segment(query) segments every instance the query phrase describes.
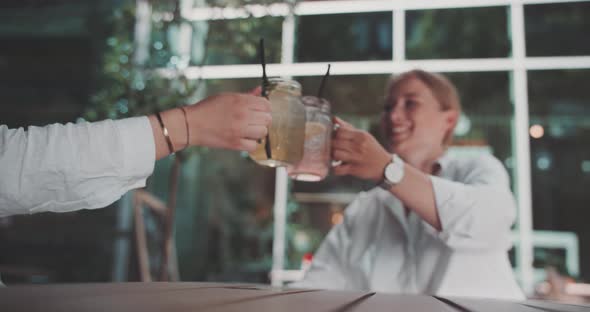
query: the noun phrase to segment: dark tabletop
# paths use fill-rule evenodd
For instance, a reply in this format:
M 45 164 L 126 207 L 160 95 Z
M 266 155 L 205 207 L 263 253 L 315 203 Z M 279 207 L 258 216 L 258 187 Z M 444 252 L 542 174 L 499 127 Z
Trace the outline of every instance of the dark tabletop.
M 407 295 L 364 292 L 318 290 L 314 289 L 283 289 L 264 286 L 242 284 L 188 283 L 113 283 L 91 284 L 33 285 L 0 288 L 0 312 L 25 311 L 140 311 L 144 312 L 155 311 L 216 311 L 220 312 L 235 311 L 255 311 L 259 312 L 274 311 L 288 312 L 295 311 L 309 312 L 314 311 L 412 311 L 463 312 L 468 311 L 495 312 L 502 311 L 511 312 L 590 311 L 590 306 L 567 305 L 541 301 L 509 301 L 485 299 L 451 298 L 444 298 L 422 295 Z

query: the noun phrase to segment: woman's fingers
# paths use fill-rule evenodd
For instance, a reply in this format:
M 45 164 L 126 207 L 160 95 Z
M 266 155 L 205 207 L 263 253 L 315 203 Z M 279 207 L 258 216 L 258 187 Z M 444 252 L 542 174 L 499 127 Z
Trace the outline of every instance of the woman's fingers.
M 271 112 L 271 108 L 270 101 L 263 97 L 258 96 L 251 94 L 239 94 L 236 100 L 240 102 L 240 106 L 249 110 L 268 112 Z
M 335 149 L 332 153 L 332 158 L 335 160 L 345 163 L 352 161 L 354 158 L 353 154 L 346 150 Z
M 243 134 L 243 138 L 248 139 L 257 140 L 265 137 L 268 133 L 268 129 L 266 126 L 258 125 L 249 125 L 244 128 Z
M 253 152 L 256 150 L 257 144 L 256 140 L 248 139 L 240 139 L 240 142 L 237 148 L 235 149 L 237 150 L 249 152 Z
M 268 112 L 255 111 L 251 111 L 250 110 L 249 115 L 247 120 L 249 125 L 259 125 L 267 127 L 271 125 L 272 118 L 271 114 Z
M 336 139 L 332 140 L 332 150 L 343 150 L 348 151 L 352 153 L 355 149 L 355 144 L 351 140 L 339 139 Z
M 351 175 L 353 171 L 353 166 L 350 164 L 344 163 L 340 165 L 333 168 L 333 173 L 336 175 L 340 176 L 347 175 Z
M 335 116 L 333 119 L 335 123 L 339 125 L 340 129 L 341 128 L 355 129 L 355 127 L 351 124 L 345 121 L 340 118 Z

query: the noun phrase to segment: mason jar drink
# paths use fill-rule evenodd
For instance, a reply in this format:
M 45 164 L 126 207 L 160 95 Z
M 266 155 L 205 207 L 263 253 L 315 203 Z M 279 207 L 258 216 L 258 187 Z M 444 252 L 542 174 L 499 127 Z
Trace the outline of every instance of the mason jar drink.
M 269 129 L 270 155 L 268 155 L 265 148 L 266 138 L 259 142 L 255 151 L 250 153 L 250 157 L 258 163 L 270 167 L 287 166 L 294 165 L 302 159 L 305 134 L 305 108 L 301 101 L 301 85 L 296 81 L 277 78 L 269 78 L 268 95 L 271 107 L 272 122 Z
M 306 96 L 302 98 L 306 113 L 305 137 L 303 159 L 295 165 L 288 167 L 288 173 L 291 178 L 301 181 L 319 181 L 325 178 L 328 174 L 330 166 L 330 148 L 332 129 L 333 126 L 330 109 L 330 104 L 327 100 L 311 96 Z

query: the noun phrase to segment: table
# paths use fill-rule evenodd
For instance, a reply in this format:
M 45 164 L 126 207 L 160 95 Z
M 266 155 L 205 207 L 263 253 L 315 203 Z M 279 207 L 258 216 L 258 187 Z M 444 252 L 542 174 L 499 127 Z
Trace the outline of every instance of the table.
M 255 311 L 259 312 L 276 311 L 286 312 L 301 311 L 307 312 L 318 311 L 377 311 L 463 312 L 467 311 L 488 312 L 507 311 L 505 312 L 590 311 L 590 306 L 569 305 L 540 301 L 529 301 L 515 302 L 489 299 L 445 298 L 423 295 L 390 294 L 354 291 L 338 291 L 311 289 L 284 289 L 258 285 L 240 284 L 179 282 L 177 283 L 155 282 L 153 283 L 106 283 L 82 284 L 31 285 L 0 288 L 0 312 L 23 311 L 41 311 L 45 312 L 58 311 L 113 311 L 140 311 L 144 312 L 159 311 L 179 312 L 184 311 L 213 311 L 218 312 L 241 311 Z

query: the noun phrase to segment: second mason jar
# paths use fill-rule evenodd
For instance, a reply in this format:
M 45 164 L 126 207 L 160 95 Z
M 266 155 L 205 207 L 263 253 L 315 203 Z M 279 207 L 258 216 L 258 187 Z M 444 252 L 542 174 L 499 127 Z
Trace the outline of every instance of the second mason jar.
M 255 151 L 250 153 L 250 157 L 258 163 L 270 167 L 287 166 L 291 166 L 302 160 L 305 135 L 305 108 L 301 101 L 301 86 L 297 81 L 278 78 L 269 78 L 268 95 L 271 106 L 272 123 L 269 129 L 269 143 L 270 145 L 269 156 L 265 148 L 266 138 L 259 142 Z
M 288 167 L 288 173 L 290 177 L 296 180 L 313 182 L 314 181 L 319 181 L 325 178 L 328 174 L 330 166 L 331 141 L 332 127 L 333 127 L 330 108 L 330 103 L 324 99 L 312 96 L 306 96 L 302 98 L 306 113 L 305 139 L 304 148 L 304 152 L 302 160 L 295 165 Z

